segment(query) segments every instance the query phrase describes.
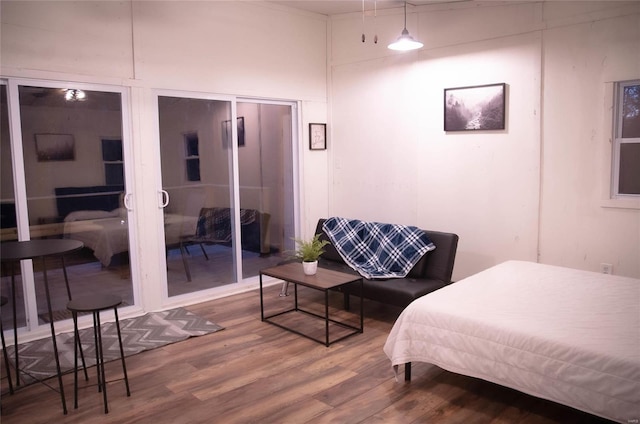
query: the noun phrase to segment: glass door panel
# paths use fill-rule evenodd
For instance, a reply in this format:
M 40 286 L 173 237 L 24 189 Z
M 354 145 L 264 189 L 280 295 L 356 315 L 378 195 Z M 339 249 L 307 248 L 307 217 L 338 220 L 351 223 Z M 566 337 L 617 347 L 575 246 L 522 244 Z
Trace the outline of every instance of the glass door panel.
M 276 264 L 282 260 L 281 252 L 293 234 L 286 234 L 285 228 L 293 228 L 293 190 L 285 188 L 293 186 L 291 105 L 275 105 L 246 102 L 238 103 L 235 123 L 232 127 L 232 102 L 212 99 L 158 96 L 159 126 L 163 190 L 167 193 L 169 201 L 164 213 L 168 292 L 170 297 L 235 283 L 242 279 L 257 276 L 260 269 Z M 236 257 L 236 240 L 240 240 L 241 264 Z M 233 163 L 238 163 L 237 183 L 234 177 Z M 236 272 L 238 265 L 242 272 L 240 277 Z
M 9 119 L 7 93 L 7 85 L 0 85 L 0 203 L 0 240 L 3 242 L 17 239 L 17 219 L 15 203 L 12 154 L 9 126 Z M 8 265 L 3 263 L 1 270 L 1 282 L 0 293 L 8 302 L 6 306 L 2 306 L 1 310 L 3 327 L 7 329 L 13 328 L 14 316 L 18 327 L 26 326 L 25 302 L 22 285 L 17 284 L 14 292 L 11 283 L 11 271 Z M 13 304 L 17 305 L 14 311 Z
M 164 211 L 168 293 L 170 297 L 236 282 L 232 240 L 231 177 L 231 105 L 230 101 L 164 96 L 158 96 L 160 146 L 163 190 L 167 193 L 168 203 Z
M 293 250 L 292 240 L 295 234 L 285 234 L 285 228 L 294 228 L 293 219 L 292 124 L 292 106 L 285 104 L 273 104 L 253 102 L 237 102 L 237 115 L 243 131 L 238 131 L 242 136 L 238 143 L 239 191 L 241 214 L 242 266 L 244 278 L 257 276 L 262 268 L 274 265 L 283 260 L 287 250 Z
M 122 119 L 122 94 L 118 92 L 18 85 L 20 126 L 21 131 L 24 180 L 19 182 L 25 188 L 29 230 L 21 239 L 68 238 L 82 241 L 85 247 L 80 251 L 65 256 L 65 263 L 73 296 L 104 292 L 120 295 L 126 304 L 134 304 L 129 258 L 129 240 L 128 215 L 123 203 L 125 192 Z M 54 321 L 71 318 L 66 312 L 67 296 L 61 259 L 48 259 L 47 266 Z M 39 325 L 49 320 L 39 262 L 34 262 L 34 291 Z M 6 169 L 2 168 L 4 198 Z

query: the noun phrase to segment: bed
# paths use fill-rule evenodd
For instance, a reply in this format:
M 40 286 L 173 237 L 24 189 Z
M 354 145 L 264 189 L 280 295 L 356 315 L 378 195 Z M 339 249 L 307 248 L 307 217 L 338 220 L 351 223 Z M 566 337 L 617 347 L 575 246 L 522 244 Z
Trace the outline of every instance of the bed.
M 112 257 L 117 254 L 129 251 L 128 224 L 127 226 L 126 210 L 123 208 L 118 208 L 112 211 L 74 211 L 65 218 L 64 227 L 64 237 L 82 241 L 84 245 L 92 250 L 95 257 L 106 267 L 110 265 Z
M 384 350 L 396 372 L 399 365 L 405 364 L 405 378 L 410 379 L 410 362 L 428 362 L 449 371 L 483 379 L 618 422 L 636 422 L 640 417 L 640 280 L 523 261 L 507 261 L 413 301 L 400 315 L 389 334 Z

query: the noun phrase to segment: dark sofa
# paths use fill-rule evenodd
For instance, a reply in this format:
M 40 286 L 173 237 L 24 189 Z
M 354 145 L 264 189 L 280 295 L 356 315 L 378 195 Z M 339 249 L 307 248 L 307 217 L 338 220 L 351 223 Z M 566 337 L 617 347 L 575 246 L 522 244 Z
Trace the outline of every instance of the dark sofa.
M 405 278 L 381 280 L 375 280 L 363 279 L 363 297 L 372 300 L 401 307 L 405 307 L 414 300 L 424 295 L 450 284 L 453 270 L 459 237 L 456 234 L 425 230 L 426 234 L 436 246 L 436 249 L 425 254 Z M 330 244 L 325 246 L 325 252 L 319 260 L 319 266 L 348 273 L 359 274 L 344 262 L 341 256 L 333 246 Z M 350 294 L 359 295 L 359 285 L 352 284 L 341 287 L 345 300 L 345 308 L 349 310 L 349 300 Z M 320 234 L 320 240 L 330 240 L 322 228 L 325 219 L 319 219 L 315 234 Z

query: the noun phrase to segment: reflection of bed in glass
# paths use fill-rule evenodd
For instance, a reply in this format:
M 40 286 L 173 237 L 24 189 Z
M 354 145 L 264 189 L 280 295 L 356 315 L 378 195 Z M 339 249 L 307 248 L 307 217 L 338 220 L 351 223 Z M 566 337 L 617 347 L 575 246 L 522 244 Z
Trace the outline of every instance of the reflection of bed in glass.
M 65 217 L 64 230 L 64 237 L 82 241 L 85 246 L 93 250 L 94 256 L 106 267 L 110 265 L 111 259 L 114 255 L 128 251 L 128 234 L 126 216 L 126 210 L 123 208 L 118 208 L 111 211 L 98 211 L 82 210 L 73 212 Z
M 86 210 L 74 211 L 65 217 L 64 232 L 65 237 L 82 241 L 86 246 L 92 250 L 94 255 L 105 267 L 109 266 L 114 255 L 127 252 L 129 248 L 127 221 L 127 212 L 125 208 L 117 208 L 111 211 L 96 211 Z M 197 217 L 188 217 L 169 213 L 165 218 L 165 228 L 168 234 L 179 234 L 186 228 L 195 226 Z
M 123 186 L 94 186 L 56 188 L 56 199 L 59 215 L 64 217 L 64 237 L 79 240 L 92 250 L 94 255 L 105 267 L 110 265 L 113 256 L 128 251 L 129 245 L 126 209 L 122 207 L 121 201 Z M 194 243 L 231 245 L 230 209 L 226 208 L 208 208 L 198 207 L 198 214 L 181 212 L 164 214 L 166 246 L 183 246 Z M 270 249 L 268 237 L 269 214 L 241 209 L 242 244 L 243 248 L 263 255 L 268 254 Z M 213 234 L 212 229 L 223 230 L 224 237 L 220 236 L 219 231 Z
M 55 189 L 58 216 L 64 221 L 63 232 L 64 237 L 81 241 L 94 252 L 94 256 L 105 266 L 109 266 L 113 255 L 128 251 L 128 232 L 126 218 L 126 210 L 121 205 L 121 199 L 125 188 L 121 185 L 105 185 L 103 186 L 73 187 L 60 187 Z

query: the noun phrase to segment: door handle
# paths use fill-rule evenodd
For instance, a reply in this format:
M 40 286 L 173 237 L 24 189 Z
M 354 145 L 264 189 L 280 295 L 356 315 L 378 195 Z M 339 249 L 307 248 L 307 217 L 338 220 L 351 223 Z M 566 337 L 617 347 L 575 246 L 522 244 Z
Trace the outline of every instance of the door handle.
M 163 189 L 159 190 L 159 199 L 160 203 L 159 207 L 161 208 L 165 208 L 168 205 L 169 201 L 169 196 L 168 192 Z
M 124 207 L 129 211 L 131 211 L 133 209 L 131 201 L 132 197 L 132 194 L 130 193 L 126 193 L 124 196 L 123 201 Z

